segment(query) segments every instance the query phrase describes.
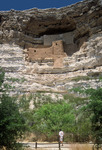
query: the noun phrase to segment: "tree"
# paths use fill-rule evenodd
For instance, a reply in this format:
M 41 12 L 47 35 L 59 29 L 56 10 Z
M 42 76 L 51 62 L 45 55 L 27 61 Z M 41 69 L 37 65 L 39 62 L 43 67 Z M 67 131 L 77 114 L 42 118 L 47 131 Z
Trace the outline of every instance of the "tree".
M 2 86 L 4 80 L 4 76 L 5 74 L 2 68 L 0 66 L 0 93 L 2 90 L 1 86 Z
M 102 144 L 102 88 L 98 88 L 98 89 L 95 90 L 95 89 L 86 90 L 88 91 L 86 92 L 90 94 L 90 102 L 88 106 L 88 107 L 92 112 L 91 122 L 92 124 L 92 128 L 94 139 L 96 144 L 99 145 L 101 142 Z
M 3 73 L 0 73 L 0 80 L 1 92 L 2 90 L 0 97 L 0 146 L 4 146 L 8 149 L 13 149 L 11 150 L 15 149 L 14 150 L 16 149 L 16 141 L 20 136 L 21 138 L 21 136 L 25 130 L 25 122 L 21 113 L 20 113 L 18 105 L 16 100 L 18 99 L 14 97 L 11 97 L 5 93 L 2 89 L 2 85 L 4 76 Z
M 45 137 L 49 137 L 55 133 L 57 133 L 57 135 L 60 128 L 65 132 L 71 132 L 72 125 L 74 120 L 74 112 L 72 110 L 72 106 L 67 103 L 63 102 L 61 103 L 56 103 L 50 104 L 52 103 L 42 105 L 41 107 L 36 110 L 33 116 L 34 120 L 34 124 L 33 127 L 34 131 L 38 131 L 38 132 L 43 133 L 47 136 Z

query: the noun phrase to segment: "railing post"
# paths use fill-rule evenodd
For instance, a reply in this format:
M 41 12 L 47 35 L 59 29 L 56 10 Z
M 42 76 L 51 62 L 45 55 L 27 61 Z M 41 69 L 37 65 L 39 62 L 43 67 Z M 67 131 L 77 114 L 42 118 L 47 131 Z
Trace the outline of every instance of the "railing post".
M 35 144 L 35 149 L 37 149 L 37 141 Z
M 59 150 L 61 150 L 60 145 L 60 140 L 59 143 Z

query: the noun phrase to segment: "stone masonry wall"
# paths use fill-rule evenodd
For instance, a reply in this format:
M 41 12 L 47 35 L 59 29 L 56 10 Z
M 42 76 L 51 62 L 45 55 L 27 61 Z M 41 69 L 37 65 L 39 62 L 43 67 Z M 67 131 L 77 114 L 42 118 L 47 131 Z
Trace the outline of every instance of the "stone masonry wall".
M 51 47 L 45 47 L 39 48 L 41 47 L 37 48 L 28 48 L 27 52 L 26 53 L 27 57 L 26 55 L 26 60 L 29 62 L 41 62 L 39 63 L 48 62 L 53 62 L 54 68 L 57 68 L 55 67 L 59 68 L 63 66 L 63 61 L 62 57 L 63 58 L 67 56 L 65 52 L 64 53 L 63 41 L 60 40 L 58 41 L 53 42 Z M 55 61 L 57 61 L 56 65 L 55 66 Z M 59 63 L 60 61 L 60 65 L 58 65 Z M 60 59 L 61 58 L 61 61 Z

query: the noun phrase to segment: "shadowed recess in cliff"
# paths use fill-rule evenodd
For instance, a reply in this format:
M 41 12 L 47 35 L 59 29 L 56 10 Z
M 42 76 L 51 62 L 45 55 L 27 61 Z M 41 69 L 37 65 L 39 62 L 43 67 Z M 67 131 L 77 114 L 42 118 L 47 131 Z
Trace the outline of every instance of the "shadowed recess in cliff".
M 0 14 L 0 24 L 2 20 L 2 16 Z
M 72 18 L 68 17 L 64 17 L 62 18 L 61 16 L 61 19 L 53 18 L 55 17 L 49 17 L 48 15 L 48 18 L 44 18 L 43 20 L 38 20 L 40 19 L 36 20 L 35 18 L 30 18 L 30 19 L 25 28 L 26 29 L 22 29 L 27 32 L 25 33 L 28 34 L 28 35 L 32 33 L 36 36 L 34 37 L 38 36 L 40 37 L 40 36 L 52 34 L 59 34 L 75 30 L 76 28 L 76 24 L 74 20 Z

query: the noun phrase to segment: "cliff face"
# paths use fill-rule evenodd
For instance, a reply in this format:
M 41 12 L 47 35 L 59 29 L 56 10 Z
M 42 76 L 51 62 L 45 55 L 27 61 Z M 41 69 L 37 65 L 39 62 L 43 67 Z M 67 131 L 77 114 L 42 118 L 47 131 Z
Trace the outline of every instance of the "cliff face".
M 33 92 L 38 90 L 45 91 L 66 91 L 79 83 L 74 82 L 70 80 L 72 77 L 81 76 L 86 76 L 93 72 L 98 72 L 96 73 L 101 74 L 102 70 L 102 0 L 86 0 L 73 5 L 58 9 L 50 9 L 40 10 L 35 8 L 33 9 L 21 11 L 12 10 L 10 11 L 1 11 L 0 14 L 0 66 L 4 68 L 6 72 L 5 82 L 13 82 L 16 89 L 13 91 L 20 92 L 29 92 L 29 91 Z M 91 80 L 87 83 L 83 83 L 92 86 L 101 86 L 101 83 L 97 83 Z M 52 42 L 59 43 L 61 40 L 63 44 L 58 47 L 59 45 L 53 46 Z M 61 53 L 60 49 L 64 51 Z

